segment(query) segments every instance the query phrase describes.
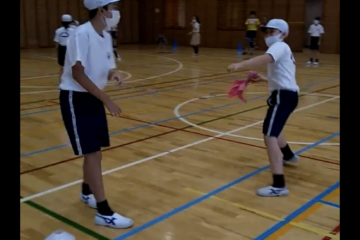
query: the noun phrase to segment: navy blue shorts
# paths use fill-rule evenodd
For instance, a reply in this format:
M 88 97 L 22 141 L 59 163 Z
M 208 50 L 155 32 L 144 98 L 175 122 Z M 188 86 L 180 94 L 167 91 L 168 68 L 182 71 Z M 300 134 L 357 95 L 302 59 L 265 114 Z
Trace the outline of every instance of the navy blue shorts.
M 87 92 L 80 92 L 61 90 L 60 93 L 60 104 L 63 121 L 66 129 L 75 155 L 84 155 L 100 151 L 102 147 L 110 147 L 110 139 L 108 131 L 108 127 L 105 109 L 102 102 L 91 94 Z
M 282 131 L 288 119 L 291 114 L 296 108 L 298 104 L 298 92 L 287 90 L 277 90 L 272 92 L 270 97 L 268 98 L 267 103 L 269 107 L 263 124 L 263 135 L 270 137 L 278 137 Z

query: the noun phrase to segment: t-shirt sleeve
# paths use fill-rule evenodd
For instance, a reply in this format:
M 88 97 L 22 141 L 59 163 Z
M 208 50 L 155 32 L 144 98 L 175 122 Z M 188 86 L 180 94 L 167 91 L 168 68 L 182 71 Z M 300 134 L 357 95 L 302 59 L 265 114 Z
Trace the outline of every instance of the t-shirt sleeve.
M 59 33 L 57 29 L 55 32 L 54 42 L 59 43 Z
M 272 57 L 275 63 L 277 61 L 284 55 L 286 51 L 286 44 L 283 42 L 277 42 L 273 44 L 269 47 L 269 48 L 266 53 L 272 56 Z
M 308 34 L 309 32 L 311 35 L 312 31 L 312 26 L 311 24 L 308 30 Z
M 248 25 L 249 24 L 249 20 L 247 19 L 245 23 L 245 25 Z
M 83 66 L 86 62 L 87 57 L 89 48 L 89 38 L 87 33 L 86 32 L 82 32 L 76 31 L 69 38 L 67 44 L 67 55 L 69 60 L 71 64 L 71 66 L 75 66 L 76 62 L 81 62 Z

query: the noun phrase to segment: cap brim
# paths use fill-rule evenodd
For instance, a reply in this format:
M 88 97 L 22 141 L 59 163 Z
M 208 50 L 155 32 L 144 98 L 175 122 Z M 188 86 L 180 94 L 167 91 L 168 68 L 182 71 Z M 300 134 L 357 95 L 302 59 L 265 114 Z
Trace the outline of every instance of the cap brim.
M 267 32 L 265 31 L 269 28 L 265 26 L 261 26 L 260 29 L 262 32 Z
M 261 31 L 266 32 L 267 29 L 279 29 L 273 26 L 263 26 L 259 29 L 261 29 Z

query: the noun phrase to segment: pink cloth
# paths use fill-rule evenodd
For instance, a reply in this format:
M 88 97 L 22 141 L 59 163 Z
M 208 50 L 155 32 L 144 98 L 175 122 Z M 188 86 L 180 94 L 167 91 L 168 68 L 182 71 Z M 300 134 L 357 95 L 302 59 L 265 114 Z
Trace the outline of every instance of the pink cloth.
M 246 103 L 247 102 L 245 98 L 244 99 L 243 94 L 247 86 L 250 82 L 249 81 L 250 79 L 254 79 L 258 78 L 258 74 L 257 73 L 253 71 L 249 71 L 247 77 L 247 79 L 236 80 L 228 91 L 228 97 L 231 98 L 235 96 L 236 96 L 241 100 Z

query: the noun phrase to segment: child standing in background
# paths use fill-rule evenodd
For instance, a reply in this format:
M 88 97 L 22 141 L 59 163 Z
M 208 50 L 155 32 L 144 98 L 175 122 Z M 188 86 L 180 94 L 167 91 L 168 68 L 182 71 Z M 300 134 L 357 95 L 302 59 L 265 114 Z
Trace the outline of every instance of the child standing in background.
M 324 29 L 322 25 L 320 23 L 320 17 L 316 17 L 314 20 L 314 24 L 310 25 L 308 32 L 310 35 L 310 59 L 308 63 L 306 64 L 311 65 L 318 66 L 319 62 L 319 50 L 321 42 L 322 34 L 324 34 Z M 315 58 L 315 62 L 314 60 Z
M 247 53 L 248 50 L 251 56 L 252 55 L 254 50 L 255 46 L 256 39 L 258 26 L 260 25 L 260 21 L 259 20 L 256 16 L 256 12 L 251 10 L 249 18 L 247 19 L 245 23 L 247 26 L 246 38 L 247 46 L 247 51 L 246 51 L 242 54 L 246 55 Z

